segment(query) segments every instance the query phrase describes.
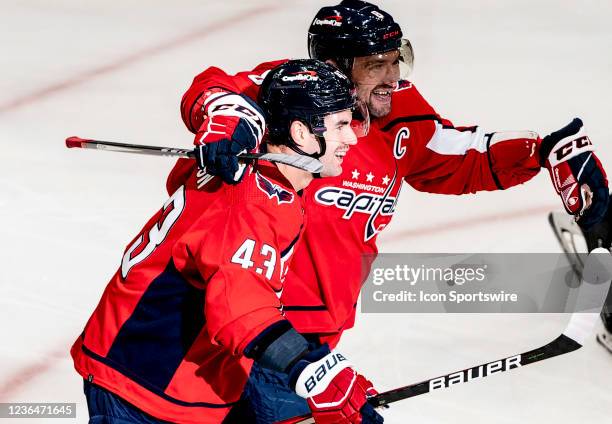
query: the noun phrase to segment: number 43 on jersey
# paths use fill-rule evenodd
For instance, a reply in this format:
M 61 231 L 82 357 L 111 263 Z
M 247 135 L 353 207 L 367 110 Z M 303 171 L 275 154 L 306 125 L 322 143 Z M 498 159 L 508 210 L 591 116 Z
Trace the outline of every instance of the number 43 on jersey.
M 237 250 L 231 258 L 231 262 L 238 264 L 243 268 L 248 269 L 254 267 L 255 263 L 252 259 L 257 245 L 256 241 L 247 238 Z M 257 266 L 254 271 L 260 275 L 264 273 L 264 267 L 265 269 L 265 277 L 269 280 L 272 278 L 276 264 L 277 258 L 277 252 L 273 247 L 267 244 L 263 244 L 259 252 L 260 255 L 263 259 L 261 267 Z

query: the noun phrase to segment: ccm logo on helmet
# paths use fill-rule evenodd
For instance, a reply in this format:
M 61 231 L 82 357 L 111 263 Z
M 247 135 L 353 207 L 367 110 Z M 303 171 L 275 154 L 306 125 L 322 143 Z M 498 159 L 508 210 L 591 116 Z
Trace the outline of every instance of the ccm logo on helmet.
M 388 33 L 387 33 L 383 35 L 383 39 L 389 39 L 389 38 L 398 36 L 400 33 L 400 31 L 393 31 Z
M 313 374 L 308 377 L 304 383 L 304 387 L 307 393 L 311 392 L 315 389 L 317 385 L 334 367 L 338 366 L 341 362 L 346 361 L 345 357 L 339 353 L 331 353 L 321 364 L 321 365 L 314 370 Z
M 572 140 L 561 146 L 561 147 L 554 151 L 557 161 L 561 161 L 565 158 L 571 154 L 574 148 L 574 144 L 576 149 L 581 149 L 591 145 L 592 147 L 592 143 L 588 137 L 589 136 L 583 136 L 576 139 Z
M 379 210 L 379 206 L 382 204 L 380 211 L 380 215 L 393 215 L 395 206 L 395 197 L 387 197 L 369 193 L 362 193 L 358 195 L 353 191 L 348 189 L 342 189 L 335 187 L 325 187 L 317 191 L 315 195 L 316 200 L 321 204 L 330 206 L 333 205 L 346 211 L 342 217 L 348 219 L 356 212 L 366 213 L 371 215 Z

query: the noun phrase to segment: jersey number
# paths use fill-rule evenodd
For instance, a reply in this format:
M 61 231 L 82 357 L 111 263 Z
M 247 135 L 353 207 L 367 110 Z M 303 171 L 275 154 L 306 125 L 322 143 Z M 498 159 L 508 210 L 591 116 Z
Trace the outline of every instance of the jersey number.
M 241 267 L 247 269 L 252 267 L 256 264 L 251 260 L 256 246 L 256 242 L 250 239 L 246 239 L 233 255 L 231 259 L 231 262 L 241 265 Z M 265 258 L 262 264 L 266 269 L 265 276 L 267 279 L 271 279 L 273 275 L 277 257 L 276 250 L 272 247 L 264 243 L 260 251 L 260 255 Z M 263 269 L 258 267 L 254 270 L 258 274 L 263 274 Z
M 128 273 L 132 267 L 146 259 L 164 240 L 170 230 L 181 214 L 185 206 L 184 186 L 181 186 L 165 203 L 159 220 L 152 227 L 148 232 L 144 231 L 126 251 L 122 259 L 121 267 L 121 271 L 123 279 L 127 278 Z M 137 254 L 133 255 L 136 250 L 138 250 Z M 147 240 L 145 245 L 145 234 Z

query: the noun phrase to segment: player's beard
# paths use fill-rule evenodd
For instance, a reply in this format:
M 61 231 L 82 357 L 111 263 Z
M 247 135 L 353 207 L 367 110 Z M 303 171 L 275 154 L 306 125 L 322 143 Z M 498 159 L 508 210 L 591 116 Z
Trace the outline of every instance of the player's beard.
M 384 85 L 386 86 L 378 86 L 371 90 L 368 96 L 367 105 L 370 115 L 375 118 L 380 118 L 388 115 L 391 111 L 392 99 L 392 95 L 384 96 L 375 95 L 375 91 L 380 90 L 387 90 L 391 92 L 393 91 L 393 87 Z

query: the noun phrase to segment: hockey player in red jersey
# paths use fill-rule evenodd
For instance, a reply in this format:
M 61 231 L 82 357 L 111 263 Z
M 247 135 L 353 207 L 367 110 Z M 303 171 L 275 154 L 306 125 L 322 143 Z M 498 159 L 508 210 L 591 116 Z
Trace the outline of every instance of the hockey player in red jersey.
M 120 267 L 106 288 L 99 303 L 71 350 L 76 370 L 84 378 L 91 423 L 221 423 L 233 405 L 238 402 L 253 362 L 285 375 L 293 391 L 304 398 L 318 422 L 380 422 L 379 417 L 366 402 L 366 397 L 375 393 L 371 383 L 353 369 L 344 356 L 322 345 L 313 345 L 296 332 L 284 316 L 279 299 L 286 271 L 304 227 L 303 202 L 299 193 L 314 177 L 301 169 L 261 161 L 247 168 L 241 185 L 229 185 L 199 170 L 193 161 L 181 160 L 168 184 L 176 187 L 169 199 L 127 246 Z M 218 95 L 209 112 L 214 117 L 216 107 L 227 112 L 227 105 L 233 105 L 233 116 L 210 127 L 214 130 L 262 136 L 266 121 L 269 134 L 265 147 L 272 153 L 299 154 L 321 159 L 324 175 L 340 175 L 345 154 L 357 140 L 354 116 L 355 92 L 349 79 L 330 65 L 312 59 L 288 62 L 269 72 L 258 98 L 263 112 L 251 101 L 238 95 Z M 322 377 L 320 366 L 328 370 Z
M 287 277 L 288 285 L 281 298 L 287 316 L 297 330 L 310 338 L 336 345 L 343 331 L 353 326 L 358 295 L 365 276 L 361 266 L 362 256 L 377 254 L 376 237 L 391 220 L 401 187 L 404 182 L 421 191 L 444 194 L 463 194 L 486 190 L 503 190 L 528 181 L 544 167 L 549 171 L 555 188 L 568 212 L 577 216 L 586 228 L 600 220 L 607 207 L 607 179 L 579 120 L 543 139 L 534 131 L 486 132 L 476 126 L 458 127 L 440 116 L 421 95 L 413 83 L 401 78 L 401 68 L 411 66 L 412 51 L 399 26 L 388 13 L 369 3 L 357 0 L 344 0 L 340 4 L 322 8 L 313 19 L 309 31 L 309 52 L 312 57 L 332 63 L 352 78 L 358 89 L 359 96 L 367 105 L 372 119 L 370 131 L 345 159 L 342 176 L 316 180 L 304 191 L 304 202 L 309 219 L 301 246 L 297 249 Z M 230 183 L 239 183 L 242 173 L 235 156 L 236 152 L 256 148 L 256 137 L 239 139 L 227 134 L 209 135 L 206 129 L 211 120 L 208 111 L 209 100 L 216 91 L 238 93 L 255 98 L 259 89 L 259 82 L 279 60 L 260 64 L 251 71 L 230 75 L 217 68 L 209 68 L 197 76 L 183 98 L 181 106 L 182 117 L 188 128 L 196 134 L 195 142 L 204 166 Z M 289 402 L 273 402 L 267 411 L 263 402 L 258 403 L 259 422 L 284 416 L 275 406 Z M 257 399 L 258 387 L 264 386 L 274 378 L 265 375 L 258 379 L 254 368 L 247 390 Z M 330 252 L 341 252 L 330 261 Z

